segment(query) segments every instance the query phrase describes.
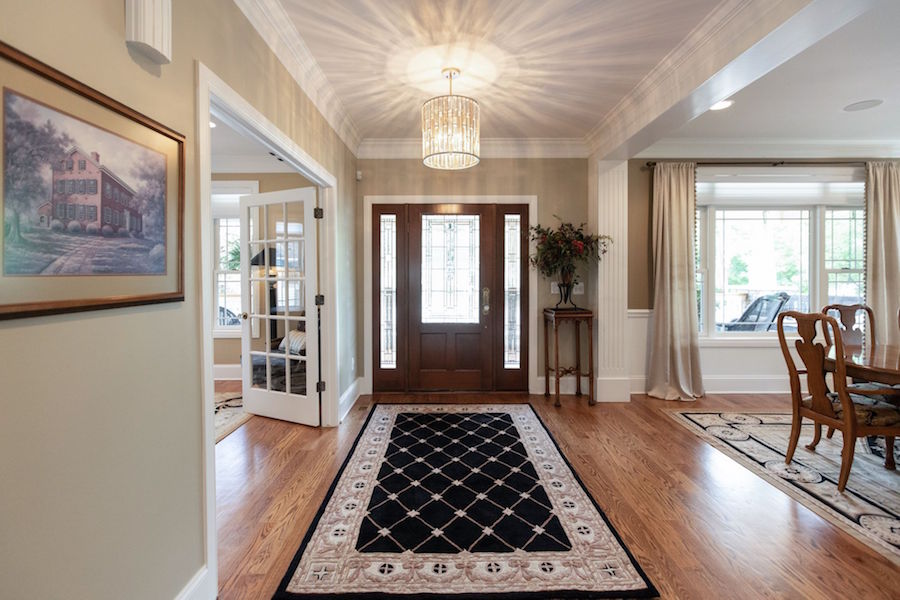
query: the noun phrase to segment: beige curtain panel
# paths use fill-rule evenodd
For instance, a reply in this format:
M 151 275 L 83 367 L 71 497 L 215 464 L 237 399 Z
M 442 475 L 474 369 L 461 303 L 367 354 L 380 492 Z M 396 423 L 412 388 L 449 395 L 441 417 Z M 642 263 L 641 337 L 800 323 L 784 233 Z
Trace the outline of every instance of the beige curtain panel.
M 691 400 L 704 395 L 699 358 L 695 274 L 694 238 L 695 200 L 695 163 L 661 163 L 655 165 L 653 177 L 653 208 L 652 223 L 654 297 L 650 330 L 647 393 L 654 397 L 670 400 Z
M 873 309 L 876 325 L 877 344 L 900 345 L 900 329 L 898 325 L 898 311 L 900 307 L 900 162 L 896 161 L 867 162 L 866 208 L 867 212 L 867 258 L 866 291 L 867 302 Z

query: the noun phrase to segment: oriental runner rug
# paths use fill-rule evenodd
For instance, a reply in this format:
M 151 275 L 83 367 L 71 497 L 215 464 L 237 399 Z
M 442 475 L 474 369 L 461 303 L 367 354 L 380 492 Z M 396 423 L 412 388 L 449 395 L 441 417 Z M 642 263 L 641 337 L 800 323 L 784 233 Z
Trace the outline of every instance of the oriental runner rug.
M 826 438 L 824 426 L 822 437 L 814 452 L 804 448 L 813 439 L 814 427 L 811 421 L 805 419 L 798 445 L 790 465 L 784 463 L 790 434 L 792 416 L 788 413 L 735 413 L 677 410 L 669 413 L 679 422 L 719 450 L 825 519 L 852 535 L 866 545 L 900 565 L 900 471 L 889 471 L 884 468 L 884 443 L 876 438 L 858 440 L 849 480 L 844 492 L 838 492 L 837 485 L 841 464 L 842 436 L 837 431 L 832 439 Z M 900 445 L 895 451 L 900 463 Z
M 374 406 L 274 597 L 279 599 L 452 598 L 516 599 L 537 598 L 653 598 L 658 594 L 573 470 L 549 432 L 529 405 L 382 404 Z

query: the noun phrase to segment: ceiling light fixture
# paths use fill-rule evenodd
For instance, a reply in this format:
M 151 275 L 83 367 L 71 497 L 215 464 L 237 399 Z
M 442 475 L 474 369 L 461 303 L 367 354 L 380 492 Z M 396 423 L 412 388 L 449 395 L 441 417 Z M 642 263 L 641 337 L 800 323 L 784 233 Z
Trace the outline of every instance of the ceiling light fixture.
M 844 107 L 843 110 L 847 112 L 853 112 L 865 110 L 873 108 L 878 106 L 882 104 L 884 100 L 878 99 L 871 99 L 852 103 Z
M 711 106 L 708 110 L 717 111 L 726 109 L 730 107 L 734 104 L 734 101 L 729 99 L 730 100 L 723 100 L 716 103 Z
M 453 80 L 461 75 L 458 68 L 444 68 L 441 73 L 449 80 L 449 94 L 431 98 L 422 105 L 422 136 L 423 162 L 427 167 L 445 170 L 461 170 L 477 165 L 480 160 L 480 111 L 478 103 L 472 98 L 453 94 Z

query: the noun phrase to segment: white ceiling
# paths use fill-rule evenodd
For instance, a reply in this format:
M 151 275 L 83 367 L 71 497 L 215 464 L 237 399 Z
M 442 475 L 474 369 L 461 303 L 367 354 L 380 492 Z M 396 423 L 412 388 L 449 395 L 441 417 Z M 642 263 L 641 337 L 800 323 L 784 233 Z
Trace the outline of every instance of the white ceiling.
M 441 66 L 461 67 L 464 76 L 454 84 L 454 92 L 475 97 L 482 107 L 482 136 L 486 138 L 582 138 L 713 9 L 719 0 L 641 0 L 617 1 L 577 0 L 282 0 L 282 5 L 362 138 L 417 138 L 420 133 L 420 105 L 426 98 L 446 91 L 446 82 L 439 77 Z
M 868 156 L 874 153 L 898 153 L 900 147 L 900 1 L 883 3 L 796 56 L 731 97 L 735 104 L 727 110 L 706 112 L 641 153 L 641 156 L 664 157 L 678 155 L 699 157 L 714 154 L 729 154 L 735 157 L 757 154 L 773 156 L 779 146 L 801 148 L 799 152 L 811 156 L 819 145 L 826 156 Z M 873 109 L 857 112 L 845 112 L 843 106 L 866 99 L 882 99 L 884 103 Z
M 295 172 L 292 168 L 280 161 L 264 146 L 259 142 L 238 132 L 216 117 L 211 117 L 211 122 L 217 125 L 210 129 L 212 173 L 260 173 Z

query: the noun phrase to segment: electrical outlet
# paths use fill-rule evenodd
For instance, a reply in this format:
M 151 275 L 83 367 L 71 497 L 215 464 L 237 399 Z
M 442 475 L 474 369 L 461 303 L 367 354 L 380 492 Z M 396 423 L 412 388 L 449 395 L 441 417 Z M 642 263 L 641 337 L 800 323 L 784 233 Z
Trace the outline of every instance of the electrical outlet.
M 584 282 L 579 282 L 573 286 L 572 295 L 584 295 L 585 291 Z M 550 290 L 551 294 L 559 294 L 558 282 L 552 281 L 550 286 Z

